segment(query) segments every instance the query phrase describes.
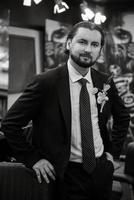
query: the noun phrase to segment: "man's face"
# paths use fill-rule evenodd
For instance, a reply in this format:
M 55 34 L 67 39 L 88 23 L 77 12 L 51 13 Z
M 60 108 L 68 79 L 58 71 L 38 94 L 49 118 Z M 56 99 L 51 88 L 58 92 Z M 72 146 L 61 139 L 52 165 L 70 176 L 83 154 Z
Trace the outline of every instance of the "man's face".
M 70 58 L 74 61 L 72 62 L 74 62 L 81 67 L 85 68 L 89 68 L 91 66 L 96 62 L 100 55 L 101 51 L 101 35 L 99 31 L 95 30 L 91 30 L 82 27 L 78 29 L 75 36 L 74 36 L 72 40 L 70 38 L 67 42 L 67 48 L 69 51 Z

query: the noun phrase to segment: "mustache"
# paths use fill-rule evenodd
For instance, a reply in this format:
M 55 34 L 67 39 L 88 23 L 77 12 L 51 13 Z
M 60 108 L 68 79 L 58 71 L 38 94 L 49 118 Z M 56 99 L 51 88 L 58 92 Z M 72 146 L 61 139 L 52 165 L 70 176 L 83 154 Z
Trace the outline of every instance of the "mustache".
M 89 58 L 93 58 L 92 57 L 90 53 L 84 53 L 80 54 L 80 56 L 84 56 Z

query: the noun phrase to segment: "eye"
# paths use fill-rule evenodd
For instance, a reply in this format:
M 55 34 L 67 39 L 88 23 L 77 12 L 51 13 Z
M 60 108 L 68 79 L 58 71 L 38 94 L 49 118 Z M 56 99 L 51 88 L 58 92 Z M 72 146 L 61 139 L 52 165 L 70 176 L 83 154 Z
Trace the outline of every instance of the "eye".
M 78 42 L 81 44 L 85 44 L 88 43 L 84 40 L 79 40 Z
M 93 43 L 92 44 L 93 47 L 98 47 L 99 45 L 99 43 L 97 42 L 95 42 Z

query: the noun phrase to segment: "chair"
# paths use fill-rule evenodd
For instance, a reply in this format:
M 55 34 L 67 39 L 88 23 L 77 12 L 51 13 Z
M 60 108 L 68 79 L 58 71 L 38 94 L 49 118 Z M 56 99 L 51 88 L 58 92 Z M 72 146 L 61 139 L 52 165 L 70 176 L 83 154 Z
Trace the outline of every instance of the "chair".
M 130 199 L 133 200 L 134 200 L 134 142 L 130 142 L 132 143 L 129 143 L 126 150 L 126 154 L 124 162 L 121 162 L 121 166 L 116 172 L 115 170 L 114 177 L 114 181 L 121 183 L 121 185 L 123 184 L 127 184 L 129 189 Z M 126 200 L 128 200 L 127 198 Z
M 31 170 L 25 167 L 23 164 L 19 163 L 5 162 L 1 162 L 0 165 L 0 200 L 50 200 L 54 199 L 53 196 L 55 194 L 54 191 L 54 182 L 50 184 L 45 183 L 45 180 L 43 183 L 39 184 L 36 177 L 34 172 Z
M 0 130 L 0 200 L 50 200 L 55 199 L 56 193 L 56 189 L 54 181 L 48 184 L 45 181 L 40 184 L 38 183 L 37 178 L 33 170 L 31 168 L 31 170 L 26 167 L 21 163 L 17 163 L 15 157 L 14 159 L 13 153 L 10 147 L 7 142 L 6 138 L 5 138 L 3 133 Z M 31 138 L 30 137 L 32 129 L 31 126 L 27 126 L 24 130 L 24 134 L 26 134 L 28 138 L 26 139 L 30 140 Z

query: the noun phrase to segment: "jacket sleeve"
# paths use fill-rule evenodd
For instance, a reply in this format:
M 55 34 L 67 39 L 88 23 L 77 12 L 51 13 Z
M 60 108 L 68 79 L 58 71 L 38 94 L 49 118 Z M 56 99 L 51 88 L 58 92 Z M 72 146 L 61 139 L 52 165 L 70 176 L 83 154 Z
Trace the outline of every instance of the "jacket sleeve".
M 31 168 L 35 162 L 36 163 L 41 157 L 41 153 L 40 149 L 37 149 L 33 146 L 26 140 L 26 136 L 24 134 L 23 128 L 36 116 L 41 108 L 43 97 L 42 87 L 39 75 L 36 75 L 33 80 L 27 87 L 24 92 L 13 105 L 9 110 L 6 115 L 2 120 L 1 126 L 1 130 L 3 131 L 6 138 L 9 144 L 13 150 L 15 156 L 19 162 L 23 162 L 27 167 Z
M 112 79 L 111 84 L 111 86 L 112 106 L 111 108 L 112 114 L 113 123 L 111 135 L 112 139 L 112 153 L 115 159 L 118 159 L 121 153 L 124 141 L 128 132 L 129 123 L 130 119 L 129 111 L 128 110 L 125 106 L 121 98 L 118 94 L 117 88 L 116 87 Z

